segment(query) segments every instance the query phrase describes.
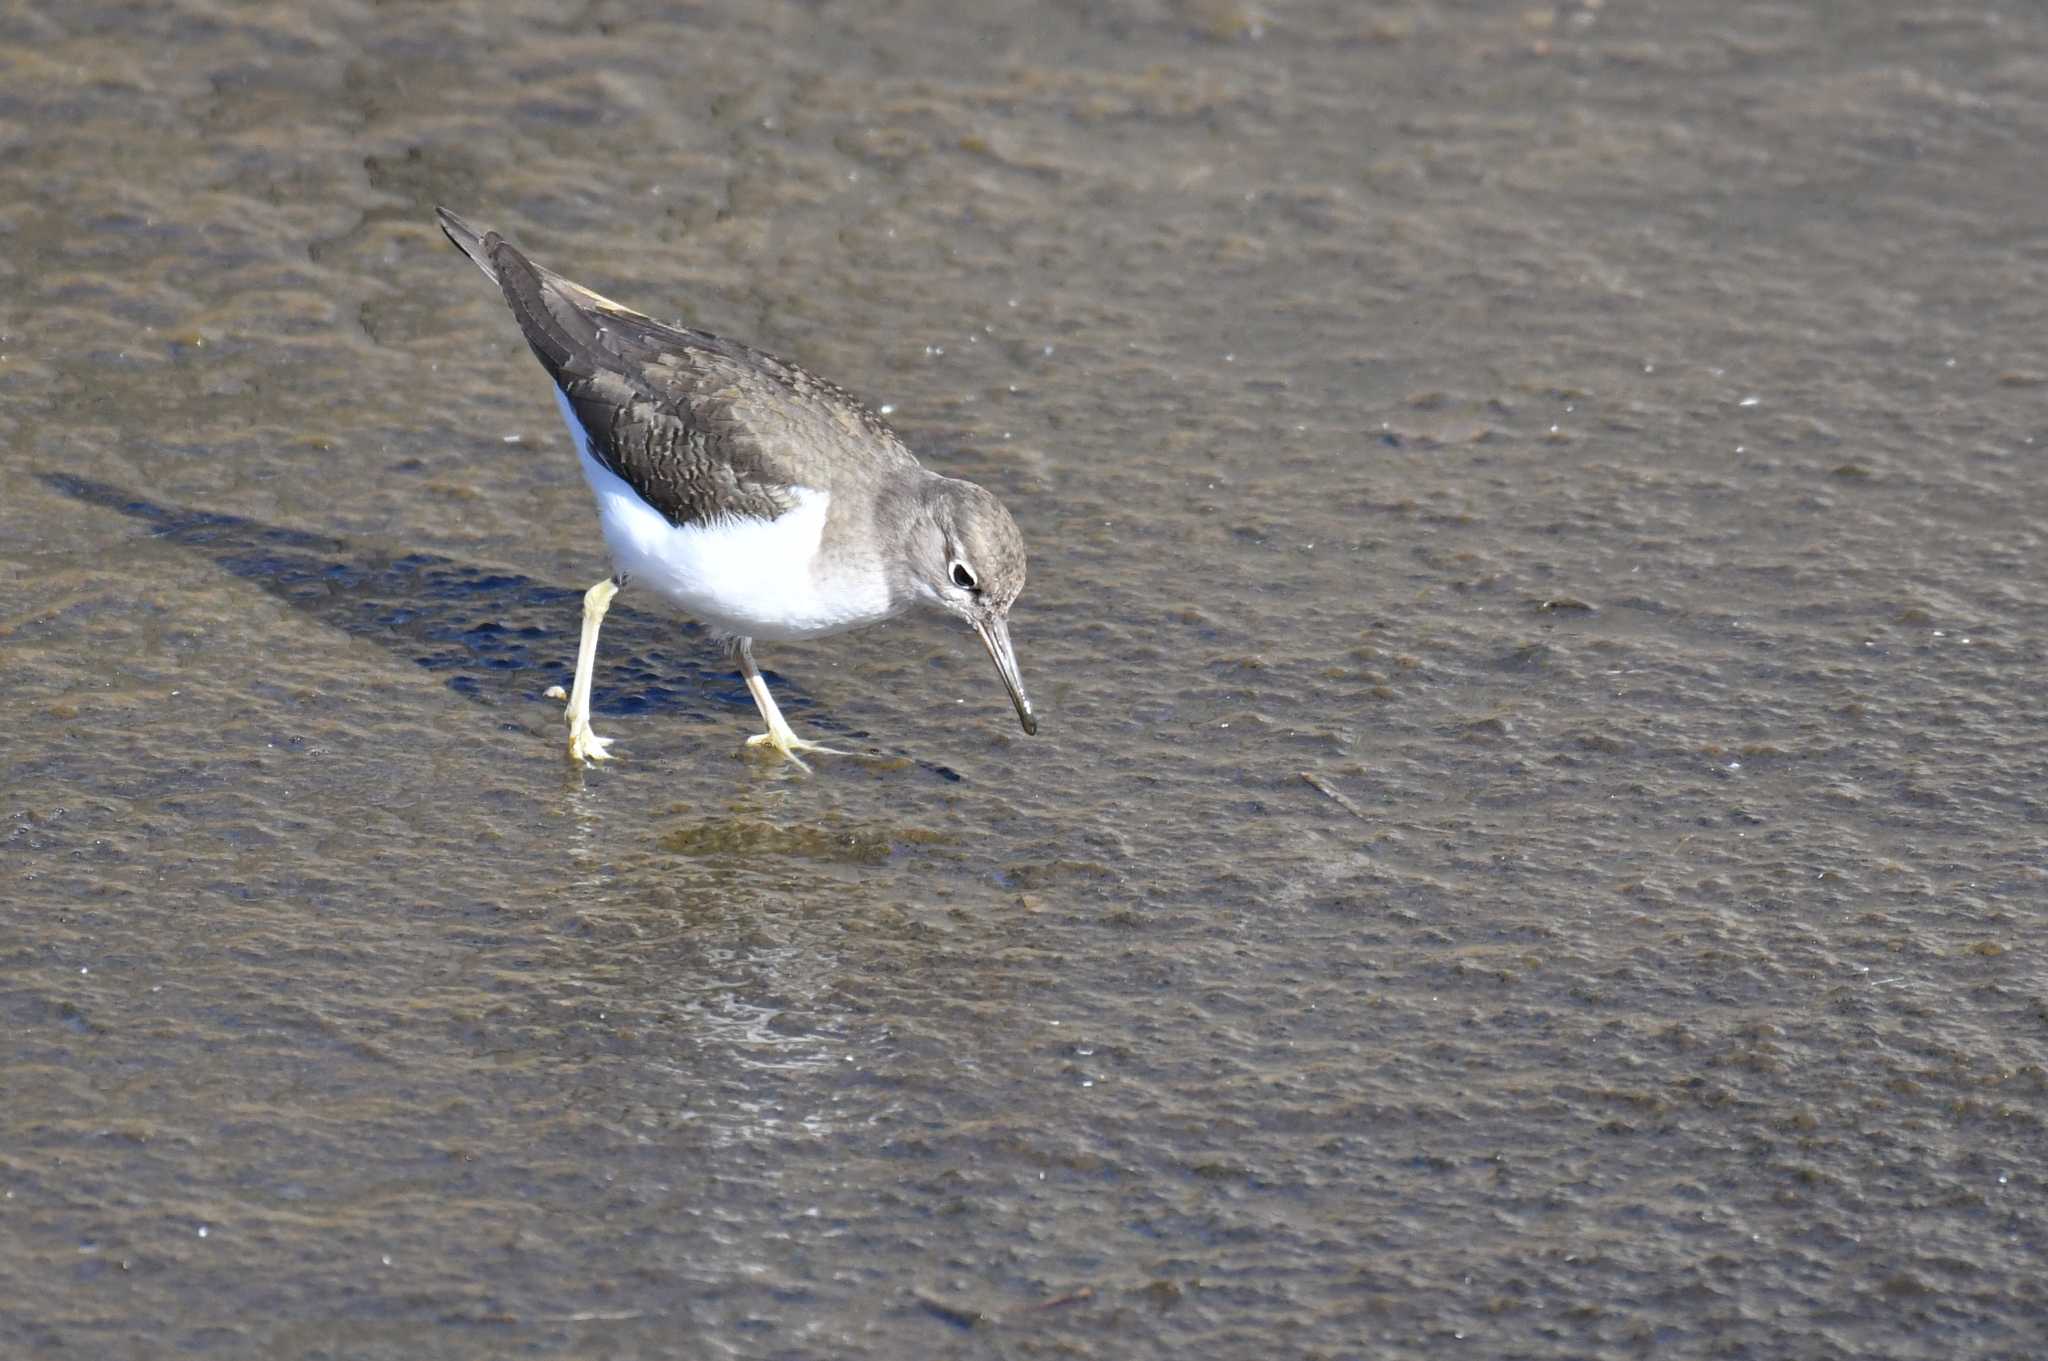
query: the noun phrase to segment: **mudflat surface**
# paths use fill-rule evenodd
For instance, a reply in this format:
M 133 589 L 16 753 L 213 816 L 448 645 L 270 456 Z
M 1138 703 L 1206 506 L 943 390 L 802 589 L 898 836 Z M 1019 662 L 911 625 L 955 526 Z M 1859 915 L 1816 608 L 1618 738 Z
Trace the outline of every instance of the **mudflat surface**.
M 2048 375 L 2048 14 L 2022 3 L 1071 3 L 119 4 L 17 0 L 0 13 L 0 676 L 0 1353 L 118 1357 L 2037 1357 L 2048 1351 L 2048 972 L 2043 962 Z M 510 233 L 543 261 L 624 301 L 765 346 L 882 404 L 927 463 L 997 490 L 1033 554 L 1013 630 L 1044 728 L 1024 739 L 972 635 L 933 618 L 761 654 L 800 730 L 885 757 L 794 771 L 739 756 L 755 715 L 706 636 L 628 590 L 599 657 L 596 718 L 626 760 L 575 776 L 547 688 L 568 679 L 579 591 L 607 570 L 572 451 L 509 315 L 431 223 L 437 201 Z

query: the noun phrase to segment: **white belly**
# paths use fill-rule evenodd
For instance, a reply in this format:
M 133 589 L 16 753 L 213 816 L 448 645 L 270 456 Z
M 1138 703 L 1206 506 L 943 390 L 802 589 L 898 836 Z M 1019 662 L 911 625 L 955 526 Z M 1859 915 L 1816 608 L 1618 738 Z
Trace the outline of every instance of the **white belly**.
M 848 573 L 825 582 L 814 571 L 831 497 L 825 490 L 796 487 L 794 508 L 773 521 L 736 517 L 709 524 L 677 527 L 639 498 L 629 485 L 594 458 L 587 435 L 564 394 L 557 390 L 557 400 L 578 451 L 583 473 L 595 497 L 603 533 L 616 570 L 718 630 L 735 636 L 781 640 L 831 633 L 883 618 L 892 612 L 886 582 L 876 573 Z

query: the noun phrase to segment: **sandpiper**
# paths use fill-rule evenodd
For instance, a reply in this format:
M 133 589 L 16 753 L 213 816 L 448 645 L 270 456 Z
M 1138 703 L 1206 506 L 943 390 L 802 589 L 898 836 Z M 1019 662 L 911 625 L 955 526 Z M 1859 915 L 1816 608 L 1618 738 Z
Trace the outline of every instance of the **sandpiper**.
M 800 752 L 841 754 L 798 737 L 782 717 L 752 656 L 752 640 L 812 638 L 874 623 L 924 603 L 964 619 L 985 643 L 1027 735 L 1038 728 L 1008 637 L 1007 615 L 1026 582 L 1024 541 L 1012 517 L 990 491 L 925 469 L 881 418 L 841 389 L 761 350 L 684 326 L 664 325 L 539 266 L 494 231 L 479 232 L 447 209 L 436 209 L 443 232 L 500 287 L 530 346 L 549 376 L 593 495 L 614 571 L 585 593 L 580 647 L 566 713 L 571 758 L 583 763 L 607 758 L 610 740 L 591 731 L 589 704 L 597 635 L 612 598 L 625 584 L 642 584 L 704 623 L 729 644 L 768 731 L 750 738 L 801 764 Z

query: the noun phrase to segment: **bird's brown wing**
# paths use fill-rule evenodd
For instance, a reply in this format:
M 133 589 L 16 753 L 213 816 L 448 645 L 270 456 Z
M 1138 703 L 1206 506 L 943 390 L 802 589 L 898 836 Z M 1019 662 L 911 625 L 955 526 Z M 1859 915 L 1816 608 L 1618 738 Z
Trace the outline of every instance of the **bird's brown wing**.
M 657 322 L 533 263 L 494 232 L 480 234 L 443 211 L 443 226 L 455 243 L 498 281 L 533 351 L 561 389 L 588 435 L 593 455 L 663 516 L 678 526 L 734 517 L 773 519 L 793 507 L 797 485 L 824 488 L 850 468 L 864 480 L 916 460 L 884 422 L 843 390 L 773 356 L 706 332 Z

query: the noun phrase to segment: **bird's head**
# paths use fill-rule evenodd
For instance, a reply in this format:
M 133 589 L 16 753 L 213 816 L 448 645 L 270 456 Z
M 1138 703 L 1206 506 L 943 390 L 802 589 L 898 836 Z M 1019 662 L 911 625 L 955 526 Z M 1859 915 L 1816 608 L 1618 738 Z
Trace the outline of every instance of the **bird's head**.
M 1019 674 L 1007 627 L 1007 614 L 1026 583 L 1026 562 L 1023 538 L 1014 520 L 993 494 L 971 482 L 934 476 L 922 487 L 912 569 L 915 588 L 922 599 L 964 620 L 983 641 L 1011 698 L 1025 733 L 1036 734 L 1037 722 Z

